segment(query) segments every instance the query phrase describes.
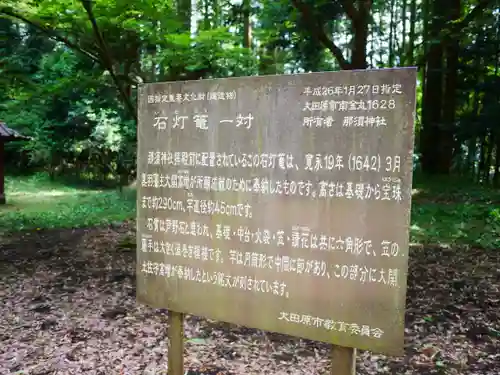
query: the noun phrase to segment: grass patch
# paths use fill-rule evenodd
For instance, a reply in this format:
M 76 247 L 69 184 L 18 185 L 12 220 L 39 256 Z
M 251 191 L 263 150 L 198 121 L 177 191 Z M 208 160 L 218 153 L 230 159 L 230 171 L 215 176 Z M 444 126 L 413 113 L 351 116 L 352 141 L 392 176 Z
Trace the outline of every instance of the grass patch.
M 8 232 L 31 229 L 87 227 L 119 222 L 135 217 L 135 191 L 131 189 L 124 189 L 122 193 L 116 190 L 85 189 L 68 186 L 58 182 L 52 182 L 46 174 L 37 174 L 29 177 L 6 178 L 6 191 L 7 205 L 0 207 L 0 232 Z
M 135 189 L 128 188 L 121 193 L 116 190 L 101 190 L 81 188 L 51 181 L 46 174 L 38 174 L 30 177 L 6 178 L 6 189 L 8 205 L 0 207 L 0 232 L 6 232 L 40 228 L 66 228 L 96 226 L 136 218 Z M 500 191 L 451 178 L 420 181 L 417 177 L 414 184 L 412 215 L 411 238 L 413 242 L 454 246 L 476 246 L 486 248 L 500 248 Z
M 413 242 L 428 243 L 444 245 L 474 246 L 486 248 L 500 248 L 500 190 L 481 186 L 464 180 L 451 177 L 428 180 L 415 179 L 413 197 L 411 235 Z

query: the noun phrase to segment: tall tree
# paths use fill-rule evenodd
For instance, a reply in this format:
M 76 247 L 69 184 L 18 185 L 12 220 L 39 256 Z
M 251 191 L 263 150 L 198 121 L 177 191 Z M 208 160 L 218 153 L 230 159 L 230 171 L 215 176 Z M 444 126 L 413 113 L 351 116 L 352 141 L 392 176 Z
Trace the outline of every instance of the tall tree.
M 328 14 L 323 14 L 319 13 L 317 8 L 309 4 L 304 0 L 292 0 L 292 3 L 302 16 L 307 27 L 313 38 L 323 44 L 335 57 L 340 68 L 344 70 L 359 69 L 366 69 L 367 65 L 367 48 L 369 25 L 372 2 L 371 0 L 357 0 L 353 1 L 345 0 L 341 0 L 339 5 L 341 10 L 345 13 L 350 22 L 353 34 L 351 45 L 351 61 L 347 60 L 342 50 L 333 41 L 328 35 L 325 30 L 325 17 L 330 17 L 331 20 L 339 17 L 338 6 L 331 7 L 332 11 Z M 337 1 L 333 1 L 337 6 Z

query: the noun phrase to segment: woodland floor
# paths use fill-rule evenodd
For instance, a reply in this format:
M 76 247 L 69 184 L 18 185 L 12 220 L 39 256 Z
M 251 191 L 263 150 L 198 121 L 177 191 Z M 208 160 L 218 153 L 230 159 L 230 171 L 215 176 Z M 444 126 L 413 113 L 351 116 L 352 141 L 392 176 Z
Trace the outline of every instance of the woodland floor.
M 135 249 L 119 245 L 134 235 L 133 227 L 126 224 L 102 228 L 21 232 L 1 237 L 0 246 L 0 374 L 52 375 L 87 374 L 113 375 L 118 374 L 166 374 L 167 328 L 165 312 L 138 305 L 135 300 Z M 406 348 L 404 357 L 387 357 L 366 352 L 358 353 L 358 374 L 456 374 L 499 375 L 500 368 L 500 251 L 427 247 L 413 249 L 411 256 L 406 321 Z M 187 339 L 185 357 L 188 374 L 256 374 L 325 374 L 329 363 L 327 345 L 189 316 L 185 325 Z

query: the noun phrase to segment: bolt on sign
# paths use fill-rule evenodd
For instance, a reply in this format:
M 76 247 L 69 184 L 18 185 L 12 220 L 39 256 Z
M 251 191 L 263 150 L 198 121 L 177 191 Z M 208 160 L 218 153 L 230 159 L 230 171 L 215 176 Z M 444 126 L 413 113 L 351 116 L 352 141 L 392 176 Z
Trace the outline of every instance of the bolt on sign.
M 403 352 L 405 301 L 408 263 L 416 77 L 416 68 L 331 72 L 145 84 L 139 88 L 138 171 L 138 215 L 137 288 L 139 301 L 152 306 L 343 346 L 396 355 Z

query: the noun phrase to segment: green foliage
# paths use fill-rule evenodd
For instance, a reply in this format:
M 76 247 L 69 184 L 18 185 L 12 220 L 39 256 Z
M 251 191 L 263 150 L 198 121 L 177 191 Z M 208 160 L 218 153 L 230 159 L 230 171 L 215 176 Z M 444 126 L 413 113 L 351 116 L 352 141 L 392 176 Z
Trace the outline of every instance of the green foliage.
M 127 187 L 121 192 L 109 189 L 89 189 L 51 181 L 47 174 L 37 174 L 30 177 L 7 178 L 7 193 L 8 205 L 0 208 L 0 232 L 34 229 L 51 228 L 83 227 L 108 224 L 135 218 L 136 202 L 135 190 Z M 411 239 L 415 242 L 427 244 L 438 244 L 448 246 L 471 246 L 489 249 L 500 248 L 500 192 L 489 188 L 484 188 L 459 179 L 452 184 L 447 181 L 416 181 L 413 202 L 411 228 Z
M 12 144 L 6 151 L 10 169 L 26 169 L 45 170 L 53 176 L 69 175 L 75 178 L 90 178 L 104 182 L 113 180 L 125 185 L 134 178 L 135 164 L 136 125 L 126 104 L 134 105 L 136 82 L 163 80 L 183 80 L 258 74 L 257 58 L 250 50 L 241 46 L 241 37 L 216 23 L 193 34 L 184 29 L 184 24 L 176 9 L 176 2 L 168 0 L 155 1 L 145 0 L 131 4 L 125 1 L 96 0 L 92 2 L 93 20 L 80 1 L 41 0 L 36 2 L 22 2 L 19 7 L 0 8 L 0 32 L 2 47 L 9 54 L 0 58 L 1 79 L 7 81 L 9 89 L 0 93 L 0 120 L 32 138 L 21 147 Z M 100 43 L 90 21 L 95 21 L 104 39 L 104 47 Z M 8 17 L 2 17 L 3 8 L 7 13 Z
M 443 178 L 430 180 L 417 181 L 414 187 L 412 216 L 411 235 L 413 242 L 449 245 L 459 245 L 480 247 L 492 249 L 500 247 L 500 191 L 486 187 L 482 187 L 462 179 Z
M 353 45 L 364 21 L 370 32 L 365 44 L 368 66 L 385 67 L 389 64 L 424 66 L 429 60 L 430 47 L 442 53 L 431 69 L 420 69 L 417 91 L 415 170 L 428 169 L 429 154 L 435 153 L 436 160 L 452 161 L 444 168 L 473 182 L 465 184 L 464 180 L 416 184 L 412 237 L 420 242 L 460 243 L 488 247 L 499 246 L 499 201 L 497 193 L 473 184 L 500 185 L 500 126 L 497 120 L 500 107 L 500 12 L 490 4 L 470 18 L 477 6 L 486 2 L 462 1 L 460 15 L 429 2 L 373 1 L 366 20 L 351 16 L 358 6 L 349 9 L 348 2 L 325 0 L 300 0 L 309 10 L 309 19 L 289 0 L 266 0 L 236 3 L 219 0 L 199 0 L 192 6 L 198 10 L 189 14 L 189 0 L 94 0 L 89 13 L 80 0 L 4 0 L 0 9 L 0 120 L 31 137 L 31 141 L 8 144 L 6 150 L 7 168 L 13 172 L 45 171 L 55 180 L 85 181 L 90 186 L 127 186 L 135 177 L 136 137 L 135 109 L 137 84 L 141 82 L 188 80 L 236 76 L 333 70 L 339 65 L 320 33 L 336 45 L 346 60 L 352 59 Z M 116 198 L 111 191 L 95 194 L 89 190 L 82 196 L 75 190 L 63 196 L 75 203 L 79 198 L 91 200 L 82 209 L 74 206 L 75 214 L 97 223 L 98 206 Z M 3 211 L 2 218 L 17 228 L 26 227 L 31 215 L 43 216 L 42 211 L 29 209 Z M 431 76 L 456 94 L 440 93 L 434 102 L 422 87 Z M 46 223 L 71 222 L 69 209 L 57 206 L 64 220 L 55 219 L 52 212 Z M 437 128 L 436 136 L 418 138 L 427 128 Z M 447 66 L 454 59 L 450 47 L 455 47 L 457 62 L 451 68 Z M 13 202 L 19 196 L 26 200 L 37 195 L 17 195 L 14 188 Z M 57 202 L 49 200 L 45 208 L 48 213 Z M 245 46 L 243 35 L 250 35 L 253 39 Z M 189 17 L 196 28 L 189 31 Z M 52 186 L 45 180 L 42 191 Z M 440 114 L 430 121 L 428 113 Z M 439 24 L 441 31 L 434 32 L 434 24 Z M 461 186 L 454 192 L 450 186 Z M 251 7 L 247 14 L 244 3 Z
M 47 174 L 38 174 L 28 177 L 6 178 L 6 193 L 8 202 L 7 206 L 0 206 L 0 233 L 23 230 L 33 230 L 47 228 L 61 228 L 86 227 L 113 223 L 135 218 L 135 191 L 129 188 L 124 189 L 121 193 L 115 190 L 97 190 L 72 187 L 59 182 L 52 182 Z

